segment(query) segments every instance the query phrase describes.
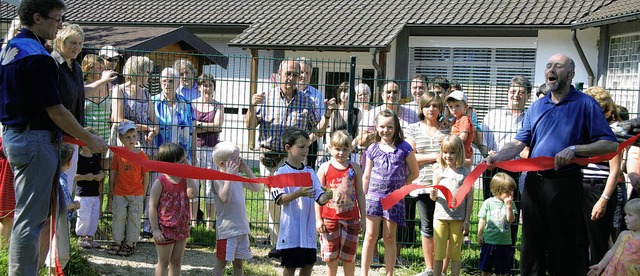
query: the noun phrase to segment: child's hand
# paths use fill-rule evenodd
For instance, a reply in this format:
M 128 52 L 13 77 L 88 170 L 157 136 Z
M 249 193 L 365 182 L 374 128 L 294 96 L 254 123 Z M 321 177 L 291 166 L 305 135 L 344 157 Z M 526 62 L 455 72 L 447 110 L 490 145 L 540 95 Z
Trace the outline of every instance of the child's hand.
M 238 171 L 240 167 L 240 160 L 236 159 L 232 159 L 232 160 L 225 161 L 226 168 L 226 172 L 232 174 L 237 174 Z
M 323 219 L 316 219 L 316 228 L 318 233 L 326 233 L 326 228 L 324 224 Z
M 314 191 L 313 187 L 303 187 L 295 191 L 298 193 L 298 197 L 308 197 L 313 199 L 315 196 L 315 189 Z
M 332 190 L 327 188 L 323 186 L 323 187 L 320 188 L 325 192 L 325 197 L 328 199 L 326 200 L 331 200 L 333 198 L 333 194 Z
M 505 197 L 504 202 L 506 206 L 512 206 L 513 200 L 513 196 L 509 195 L 510 196 Z
M 165 240 L 164 236 L 163 236 L 161 231 L 159 229 L 155 229 L 154 231 L 153 229 L 153 235 L 154 241 L 159 242 L 164 242 Z
M 589 267 L 590 269 L 587 274 L 589 276 L 598 276 L 602 273 L 604 269 L 604 265 L 602 265 L 599 263 L 594 265 L 593 265 Z

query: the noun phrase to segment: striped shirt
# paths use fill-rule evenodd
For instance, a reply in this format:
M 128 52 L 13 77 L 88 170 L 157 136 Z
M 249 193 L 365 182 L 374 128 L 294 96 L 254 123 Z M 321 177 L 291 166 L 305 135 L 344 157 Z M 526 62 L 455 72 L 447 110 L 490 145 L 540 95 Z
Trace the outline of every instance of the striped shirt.
M 300 91 L 296 91 L 294 97 L 288 102 L 280 88 L 276 90 L 265 93 L 265 99 L 263 104 L 259 106 L 256 112 L 259 128 L 259 139 L 261 147 L 267 148 L 276 151 L 282 151 L 281 136 L 284 130 L 291 127 L 296 127 L 308 131 L 313 132 L 317 131 L 317 125 L 321 119 L 320 110 L 310 98 L 304 95 Z
M 416 153 L 421 154 L 428 154 L 439 153 L 440 149 L 441 140 L 447 136 L 439 130 L 432 136 L 427 135 L 421 127 L 422 122 L 418 122 L 410 125 L 403 130 L 406 138 L 415 141 L 416 149 Z M 427 185 L 432 185 L 432 178 L 433 172 L 432 163 L 420 166 L 419 175 L 417 179 L 412 182 Z
M 108 97 L 99 102 L 100 98 L 91 98 L 87 97 L 85 100 L 85 119 L 86 125 L 94 128 L 98 133 L 98 135 L 106 141 L 109 141 L 110 133 L 110 129 L 111 101 L 110 97 Z

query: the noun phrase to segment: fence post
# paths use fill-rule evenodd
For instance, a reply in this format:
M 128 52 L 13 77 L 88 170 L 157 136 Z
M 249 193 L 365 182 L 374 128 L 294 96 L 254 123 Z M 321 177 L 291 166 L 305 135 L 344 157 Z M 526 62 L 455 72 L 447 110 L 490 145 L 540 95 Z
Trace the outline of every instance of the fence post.
M 252 105 L 252 97 L 257 93 L 258 71 L 258 65 L 259 61 L 258 54 L 258 49 L 251 49 L 250 52 L 251 61 L 250 76 L 250 91 L 249 104 Z M 255 148 L 255 128 L 250 128 L 248 138 L 249 139 L 248 144 L 249 149 L 254 150 Z
M 348 108 L 348 112 L 347 127 L 347 131 L 351 130 L 352 126 L 351 125 L 351 117 L 355 116 L 354 111 L 354 103 L 356 99 L 355 88 L 356 82 L 355 84 L 356 66 L 356 56 L 350 56 L 349 81 L 349 89 Z M 338 94 L 337 97 L 341 97 Z M 351 137 L 354 139 L 356 137 Z

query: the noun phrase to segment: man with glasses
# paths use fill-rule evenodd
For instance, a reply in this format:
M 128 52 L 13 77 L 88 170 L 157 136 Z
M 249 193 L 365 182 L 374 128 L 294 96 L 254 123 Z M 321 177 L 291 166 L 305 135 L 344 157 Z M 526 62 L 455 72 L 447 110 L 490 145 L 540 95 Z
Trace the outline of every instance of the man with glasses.
M 10 241 L 9 258 L 9 275 L 36 275 L 38 266 L 38 242 L 40 233 L 50 212 L 44 211 L 50 208 L 52 188 L 57 185 L 59 168 L 59 158 L 58 149 L 61 139 L 61 130 L 84 141 L 92 152 L 101 152 L 107 149 L 106 143 L 100 138 L 83 129 L 70 112 L 63 106 L 59 95 L 57 65 L 44 46 L 46 40 L 53 40 L 62 25 L 65 3 L 60 0 L 22 0 L 18 9 L 21 23 L 24 27 L 16 37 L 9 41 L 1 55 L 0 66 L 0 119 L 3 125 L 3 147 L 15 175 L 15 186 L 16 206 L 14 224 Z
M 261 176 L 272 176 L 282 163 L 286 155 L 282 146 L 281 137 L 284 130 L 291 127 L 295 127 L 309 131 L 310 141 L 314 141 L 325 133 L 329 120 L 323 116 L 312 99 L 303 94 L 298 88 L 300 73 L 300 63 L 294 60 L 286 59 L 280 65 L 278 71 L 280 82 L 273 91 L 253 95 L 245 120 L 247 128 L 252 129 L 258 127 L 260 149 L 262 153 L 260 160 L 260 170 Z M 271 198 L 268 189 L 264 189 L 268 207 L 269 217 L 270 241 L 274 248 L 269 254 L 270 257 L 279 257 L 279 253 L 275 248 L 277 240 L 278 223 L 280 215 L 280 209 Z M 324 114 L 332 113 L 336 106 L 328 103 Z

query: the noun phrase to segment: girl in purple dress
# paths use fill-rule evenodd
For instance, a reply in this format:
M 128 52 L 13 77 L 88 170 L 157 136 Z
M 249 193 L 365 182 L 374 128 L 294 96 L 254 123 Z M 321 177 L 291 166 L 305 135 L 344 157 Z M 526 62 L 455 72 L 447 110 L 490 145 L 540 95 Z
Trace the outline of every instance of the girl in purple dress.
M 374 248 L 380 229 L 380 222 L 383 221 L 383 236 L 385 247 L 385 267 L 387 275 L 393 275 L 396 257 L 396 235 L 397 225 L 405 226 L 405 216 L 404 199 L 388 210 L 383 210 L 380 200 L 404 185 L 410 183 L 417 178 L 419 170 L 413 148 L 405 141 L 400 125 L 398 116 L 391 110 L 382 110 L 375 119 L 375 142 L 368 147 L 366 155 L 366 167 L 363 178 L 364 191 L 366 195 L 366 230 L 362 252 L 363 259 L 361 275 L 368 275 L 373 256 Z

